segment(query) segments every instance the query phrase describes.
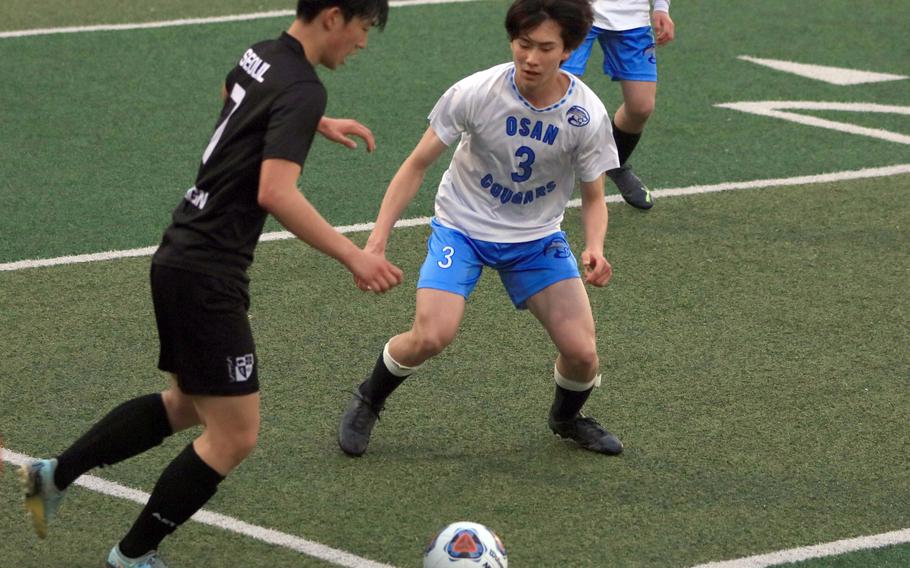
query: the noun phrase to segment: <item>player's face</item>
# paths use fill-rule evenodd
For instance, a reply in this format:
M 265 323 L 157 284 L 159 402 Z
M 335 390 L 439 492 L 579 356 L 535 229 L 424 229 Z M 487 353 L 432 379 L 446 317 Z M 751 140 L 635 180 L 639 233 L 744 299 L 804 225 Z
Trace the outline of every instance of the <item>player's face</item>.
M 560 64 L 567 59 L 570 54 L 565 48 L 561 35 L 561 28 L 557 22 L 551 19 L 547 19 L 535 28 L 528 31 L 511 41 L 511 47 L 516 70 L 516 84 L 521 88 L 529 88 L 534 90 L 551 85 L 558 77 Z
M 340 16 L 337 21 L 335 33 L 331 36 L 332 40 L 323 64 L 330 69 L 334 69 L 345 63 L 346 58 L 357 50 L 366 48 L 368 39 L 368 33 L 372 26 L 372 22 L 355 16 L 346 22 Z

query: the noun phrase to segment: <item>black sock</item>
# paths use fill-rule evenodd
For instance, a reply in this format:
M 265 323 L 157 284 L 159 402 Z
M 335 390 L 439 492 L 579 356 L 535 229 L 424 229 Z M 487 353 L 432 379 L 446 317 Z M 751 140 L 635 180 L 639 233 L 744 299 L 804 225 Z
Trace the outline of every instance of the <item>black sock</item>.
M 156 484 L 146 505 L 130 530 L 119 544 L 120 550 L 127 557 L 136 558 L 156 549 L 162 540 L 192 516 L 216 493 L 218 485 L 224 478 L 201 459 L 195 451 L 191 442 L 165 469 Z
M 113 409 L 67 449 L 57 457 L 58 462 L 54 477 L 54 484 L 62 490 L 69 486 L 79 476 L 95 467 L 114 464 L 139 454 L 160 444 L 165 438 L 173 433 L 167 417 L 167 413 L 160 393 L 142 396 L 128 401 Z
M 640 140 L 642 133 L 630 133 L 619 130 L 614 121 L 612 124 L 613 134 L 617 149 L 619 160 L 619 164 L 623 166 Z
M 554 419 L 561 422 L 569 420 L 573 418 L 578 414 L 593 390 L 593 386 L 587 390 L 581 391 L 573 391 L 562 387 L 557 384 L 555 390 L 555 396 L 550 412 Z
M 385 364 L 383 353 L 381 353 L 375 365 L 371 375 L 359 386 L 360 393 L 370 400 L 371 403 L 381 406 L 385 400 L 394 390 L 400 386 L 407 377 L 400 377 L 392 374 Z

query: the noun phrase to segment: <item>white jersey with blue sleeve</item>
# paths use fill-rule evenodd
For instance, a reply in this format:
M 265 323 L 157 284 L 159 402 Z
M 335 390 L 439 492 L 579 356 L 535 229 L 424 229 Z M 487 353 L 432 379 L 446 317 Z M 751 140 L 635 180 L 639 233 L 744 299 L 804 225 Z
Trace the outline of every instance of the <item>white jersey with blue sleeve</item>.
M 609 116 L 599 97 L 576 77 L 566 73 L 570 83 L 563 98 L 549 107 L 537 109 L 522 97 L 514 81 L 514 63 L 505 63 L 474 74 L 456 83 L 438 101 L 429 116 L 430 127 L 446 146 L 460 140 L 449 165 L 440 182 L 435 202 L 435 216 L 442 225 L 461 231 L 472 239 L 504 243 L 526 242 L 542 238 L 559 230 L 566 204 L 573 194 L 576 176 L 583 181 L 593 181 L 606 171 L 619 166 Z

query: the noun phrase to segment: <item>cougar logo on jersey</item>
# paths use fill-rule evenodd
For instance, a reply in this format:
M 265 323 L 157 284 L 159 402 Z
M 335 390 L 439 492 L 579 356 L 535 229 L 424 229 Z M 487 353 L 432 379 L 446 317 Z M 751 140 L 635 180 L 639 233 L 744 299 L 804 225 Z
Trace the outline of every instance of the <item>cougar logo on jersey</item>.
M 239 357 L 228 357 L 227 360 L 230 382 L 245 382 L 251 378 L 254 368 L 254 354 L 247 354 Z
M 586 125 L 590 122 L 590 117 L 587 111 L 582 106 L 575 105 L 567 110 L 567 121 L 571 126 L 582 127 Z

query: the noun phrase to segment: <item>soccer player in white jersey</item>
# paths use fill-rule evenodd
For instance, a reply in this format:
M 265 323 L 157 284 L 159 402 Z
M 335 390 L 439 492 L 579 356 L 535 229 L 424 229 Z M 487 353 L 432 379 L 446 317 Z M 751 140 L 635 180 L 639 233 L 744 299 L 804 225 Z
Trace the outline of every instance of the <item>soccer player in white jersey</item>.
M 669 14 L 670 0 L 653 0 L 653 14 L 648 0 L 592 0 L 595 17 L 594 25 L 582 43 L 561 67 L 580 77 L 584 74 L 595 39 L 599 42 L 604 55 L 603 72 L 620 83 L 624 102 L 615 113 L 612 126 L 618 152 L 620 167 L 607 172 L 627 203 L 641 209 L 649 209 L 654 205 L 649 191 L 626 162 L 638 143 L 648 119 L 655 108 L 657 79 L 657 63 L 655 47 L 667 44 L 675 38 L 675 25 Z
M 391 181 L 365 250 L 383 256 L 392 227 L 421 186 L 427 170 L 453 142 L 458 144 L 449 167 L 439 184 L 427 257 L 419 274 L 414 327 L 386 342 L 370 376 L 356 389 L 339 426 L 338 441 L 343 452 L 357 457 L 365 452 L 376 421 L 388 395 L 425 361 L 441 352 L 455 337 L 469 297 L 485 266 L 497 271 L 515 307 L 530 310 L 550 335 L 558 352 L 553 370 L 556 392 L 547 423 L 553 432 L 591 451 L 614 455 L 622 452 L 622 442 L 593 419 L 579 412 L 600 379 L 594 321 L 588 296 L 575 257 L 559 224 L 578 177 L 581 183 L 585 247 L 581 255 L 586 282 L 599 288 L 608 284 L 613 271 L 603 252 L 608 215 L 604 199 L 603 172 L 619 166 L 608 115 L 599 97 L 578 79 L 558 68 L 589 30 L 593 17 L 588 0 L 516 0 L 505 18 L 514 62 L 498 65 L 465 78 L 446 91 L 429 114 L 429 128 Z

